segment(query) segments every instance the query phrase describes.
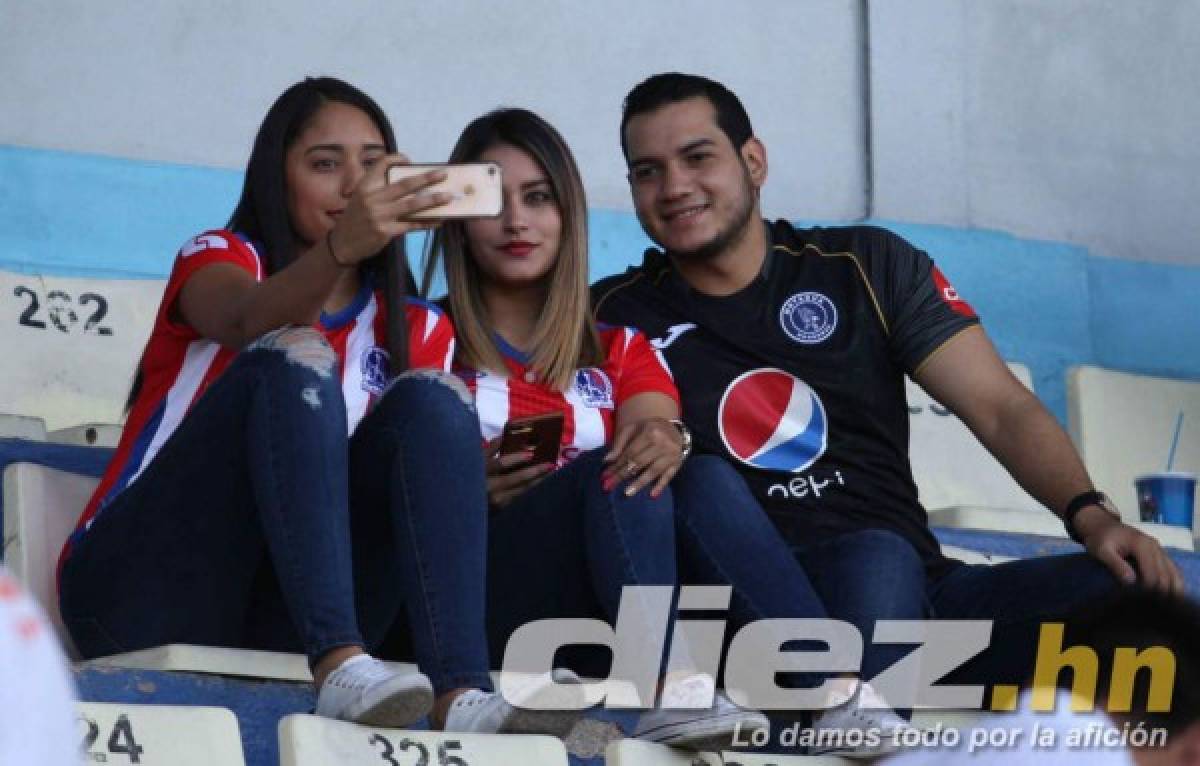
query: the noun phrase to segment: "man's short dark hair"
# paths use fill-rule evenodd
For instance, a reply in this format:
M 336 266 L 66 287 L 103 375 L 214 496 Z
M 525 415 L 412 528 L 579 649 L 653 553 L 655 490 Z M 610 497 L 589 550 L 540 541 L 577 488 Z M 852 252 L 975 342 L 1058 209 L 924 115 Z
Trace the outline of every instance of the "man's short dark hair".
M 715 108 L 717 124 L 730 140 L 735 149 L 740 149 L 753 134 L 749 117 L 738 97 L 720 83 L 702 76 L 672 72 L 657 74 L 641 82 L 630 91 L 624 102 L 620 130 L 621 147 L 627 160 L 628 150 L 626 139 L 626 126 L 633 117 L 651 112 L 669 104 L 678 103 L 698 97 L 706 98 Z

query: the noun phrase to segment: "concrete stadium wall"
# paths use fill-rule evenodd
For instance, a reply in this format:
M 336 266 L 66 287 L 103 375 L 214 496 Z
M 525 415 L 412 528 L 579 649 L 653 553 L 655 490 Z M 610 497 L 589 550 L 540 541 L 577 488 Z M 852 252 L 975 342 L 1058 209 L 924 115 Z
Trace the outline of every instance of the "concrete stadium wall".
M 1195 76 L 1200 69 L 1200 1 L 1122 2 L 1118 0 L 987 0 L 907 0 L 902 2 L 869 2 L 871 151 L 873 216 L 958 227 L 1000 229 L 1022 236 L 1082 244 L 1097 255 L 1178 264 L 1200 264 L 1200 90 Z
M 765 0 L 744 10 L 721 0 L 696 0 L 684 6 L 635 0 L 417 3 L 346 0 L 335 8 L 323 0 L 214 1 L 193 3 L 97 3 L 86 0 L 52 0 L 46 3 L 0 2 L 0 100 L 9 119 L 0 120 L 0 143 L 207 166 L 242 169 L 264 110 L 285 87 L 309 74 L 331 74 L 351 81 L 370 93 L 393 119 L 400 147 L 416 161 L 443 161 L 467 121 L 500 105 L 526 106 L 540 113 L 558 127 L 576 153 L 593 206 L 630 209 L 618 134 L 620 104 L 629 88 L 652 73 L 668 70 L 695 71 L 724 81 L 743 98 L 779 167 L 806 169 L 774 178 L 767 201 L 780 210 L 804 210 L 807 215 L 843 219 L 862 215 L 865 179 L 861 5 L 857 0 Z
M 1133 4 L 1115 0 L 906 0 L 759 0 L 738 5 L 702 0 L 680 7 L 625 0 L 588 4 L 538 0 L 511 5 L 344 2 L 335 14 L 316 0 L 150 4 L 58 0 L 48 3 L 0 3 L 0 98 L 9 119 L 0 120 L 0 269 L 57 276 L 161 277 L 181 240 L 226 220 L 237 194 L 241 167 L 264 109 L 284 86 L 309 73 L 333 73 L 363 86 L 392 114 L 403 149 L 418 160 L 443 159 L 465 121 L 498 104 L 528 105 L 558 125 L 580 158 L 593 212 L 593 276 L 624 268 L 647 243 L 631 214 L 616 133 L 620 101 L 631 85 L 656 70 L 698 71 L 723 80 L 742 96 L 769 151 L 772 168 L 763 207 L 771 217 L 836 222 L 870 219 L 890 224 L 931 252 L 980 311 L 1006 357 L 1030 365 L 1039 391 L 1062 418 L 1062 370 L 1073 362 L 1189 378 L 1200 378 L 1200 322 L 1192 305 L 1200 290 L 1200 217 L 1192 209 L 1200 195 L 1200 98 L 1195 98 L 1200 48 L 1190 43 L 1200 25 L 1200 0 L 1164 0 Z M 0 295 L 6 318 L 20 308 L 13 295 Z

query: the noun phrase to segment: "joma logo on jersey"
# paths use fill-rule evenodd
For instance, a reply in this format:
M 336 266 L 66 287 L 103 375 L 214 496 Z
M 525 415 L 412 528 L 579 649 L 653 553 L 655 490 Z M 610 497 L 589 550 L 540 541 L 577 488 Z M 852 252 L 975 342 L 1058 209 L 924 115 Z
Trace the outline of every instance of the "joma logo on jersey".
M 695 323 L 685 323 L 673 325 L 667 329 L 665 337 L 652 339 L 650 342 L 653 348 L 660 351 L 666 349 L 685 333 L 698 327 Z

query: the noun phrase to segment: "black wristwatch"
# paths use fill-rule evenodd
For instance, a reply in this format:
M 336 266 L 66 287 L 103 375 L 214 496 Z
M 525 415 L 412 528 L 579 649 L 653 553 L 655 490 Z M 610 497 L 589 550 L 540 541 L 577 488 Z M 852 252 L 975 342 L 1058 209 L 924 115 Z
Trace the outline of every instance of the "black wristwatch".
M 1105 493 L 1095 490 L 1089 490 L 1078 495 L 1070 501 L 1064 510 L 1061 517 L 1068 535 L 1073 541 L 1083 544 L 1083 540 L 1074 527 L 1074 518 L 1083 508 L 1094 505 L 1099 507 L 1120 521 L 1121 517 L 1119 512 L 1111 500 Z

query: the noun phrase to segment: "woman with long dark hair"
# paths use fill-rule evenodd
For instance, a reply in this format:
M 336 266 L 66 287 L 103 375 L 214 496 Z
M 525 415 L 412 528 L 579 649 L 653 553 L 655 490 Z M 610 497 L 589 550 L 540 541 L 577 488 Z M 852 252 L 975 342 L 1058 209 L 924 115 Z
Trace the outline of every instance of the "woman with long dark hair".
M 474 637 L 483 636 L 483 561 L 462 551 L 483 551 L 486 505 L 478 425 L 465 387 L 448 372 L 454 333 L 440 309 L 404 295 L 410 281 L 402 247 L 403 234 L 426 227 L 411 216 L 449 200 L 427 189 L 444 175 L 435 171 L 389 186 L 386 167 L 405 163 L 381 108 L 362 92 L 333 78 L 315 78 L 291 86 L 269 109 L 254 144 L 240 200 L 227 227 L 190 239 L 179 252 L 138 371 L 126 427 L 115 456 L 60 560 L 60 599 L 64 621 L 84 658 L 175 642 L 306 652 L 313 670 L 317 714 L 385 726 L 406 726 L 425 714 L 441 690 L 471 688 L 476 704 L 446 724 L 483 732 L 508 727 L 517 712 L 491 690 L 486 649 Z M 421 673 L 398 674 L 366 653 L 395 626 L 408 627 Z

